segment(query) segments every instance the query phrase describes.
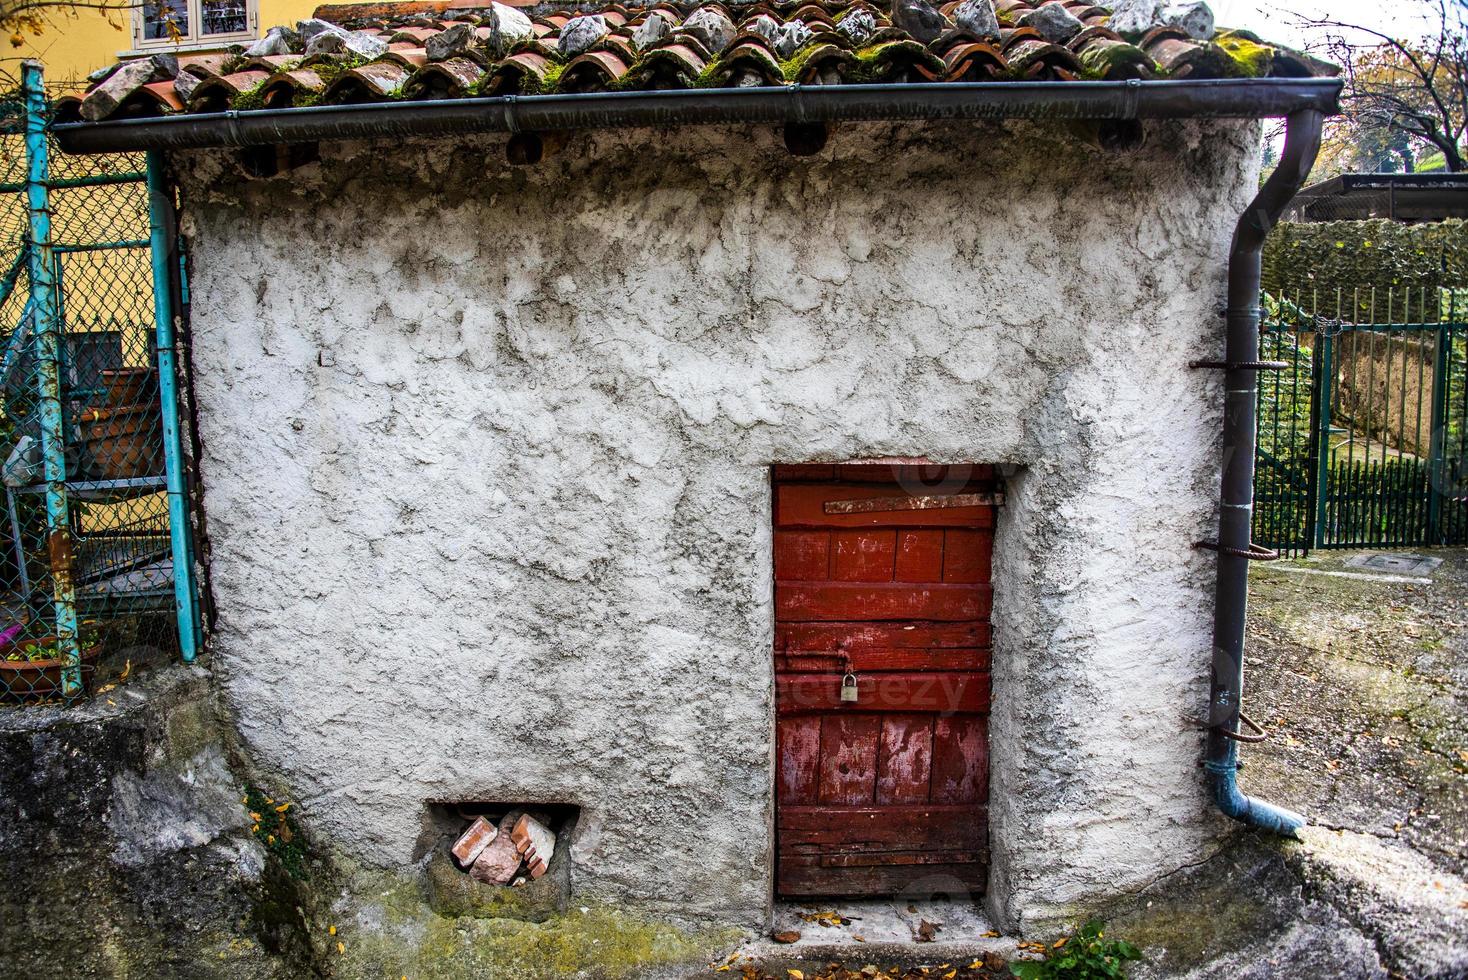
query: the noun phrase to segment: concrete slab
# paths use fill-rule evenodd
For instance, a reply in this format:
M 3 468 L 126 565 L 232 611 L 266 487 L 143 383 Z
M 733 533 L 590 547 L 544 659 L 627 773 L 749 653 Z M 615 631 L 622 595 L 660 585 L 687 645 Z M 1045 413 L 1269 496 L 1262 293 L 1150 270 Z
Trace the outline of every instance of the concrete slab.
M 798 942 L 783 945 L 765 937 L 747 944 L 739 952 L 762 960 L 773 957 L 821 960 L 878 960 L 908 963 L 969 961 L 989 950 L 1011 959 L 1017 952 L 1018 937 L 1002 937 L 981 908 L 972 901 L 948 900 L 867 899 L 780 903 L 775 906 L 771 935 L 792 931 L 801 933 Z M 917 937 L 924 920 L 938 927 L 931 942 L 918 942 Z M 845 923 L 823 914 L 835 912 Z

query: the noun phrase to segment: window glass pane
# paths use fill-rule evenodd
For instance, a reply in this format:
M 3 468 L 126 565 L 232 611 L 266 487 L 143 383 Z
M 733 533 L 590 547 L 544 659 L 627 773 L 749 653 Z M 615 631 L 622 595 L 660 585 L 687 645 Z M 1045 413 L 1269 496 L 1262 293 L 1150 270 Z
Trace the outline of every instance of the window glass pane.
M 177 40 L 188 36 L 189 30 L 187 0 L 145 0 L 142 6 L 143 28 L 143 40 Z
M 243 32 L 247 30 L 246 0 L 201 0 L 200 6 L 202 23 L 201 28 L 201 35 L 211 35 Z

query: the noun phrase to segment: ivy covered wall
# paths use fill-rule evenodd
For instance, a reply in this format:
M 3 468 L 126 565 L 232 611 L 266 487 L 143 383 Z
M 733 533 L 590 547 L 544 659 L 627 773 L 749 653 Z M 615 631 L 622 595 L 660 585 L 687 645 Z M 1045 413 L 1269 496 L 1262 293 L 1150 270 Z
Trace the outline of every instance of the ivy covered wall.
M 1371 322 L 1434 321 L 1448 315 L 1449 296 L 1442 291 L 1468 288 L 1468 222 L 1456 220 L 1416 225 L 1380 220 L 1280 224 L 1267 241 L 1264 257 L 1264 287 L 1270 294 L 1296 300 L 1307 312 L 1362 323 Z M 1458 309 L 1458 318 L 1468 315 L 1468 310 Z

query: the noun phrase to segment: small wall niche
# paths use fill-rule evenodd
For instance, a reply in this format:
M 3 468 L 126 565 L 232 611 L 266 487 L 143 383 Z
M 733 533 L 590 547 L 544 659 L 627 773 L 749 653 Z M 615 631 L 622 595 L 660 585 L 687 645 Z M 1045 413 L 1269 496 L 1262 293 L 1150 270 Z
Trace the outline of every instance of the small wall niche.
M 425 867 L 430 904 L 440 915 L 541 920 L 565 909 L 569 899 L 570 879 L 569 841 L 581 809 L 573 804 L 530 802 L 468 801 L 428 801 L 425 806 L 424 829 L 418 848 Z

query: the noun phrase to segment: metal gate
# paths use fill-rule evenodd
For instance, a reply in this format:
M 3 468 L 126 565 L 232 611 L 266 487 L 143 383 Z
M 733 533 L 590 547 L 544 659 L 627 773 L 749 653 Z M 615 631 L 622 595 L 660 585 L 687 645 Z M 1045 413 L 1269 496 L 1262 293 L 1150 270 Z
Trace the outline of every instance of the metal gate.
M 173 205 L 157 167 L 138 153 L 73 158 L 54 151 L 46 132 L 47 102 L 39 64 L 25 63 L 22 91 L 0 103 L 0 245 L 5 270 L 0 284 L 0 447 L 5 505 L 0 563 L 0 703 L 69 701 L 117 682 L 153 660 L 195 656 L 199 646 L 199 609 L 187 494 L 188 461 L 180 428 L 180 365 L 174 341 L 174 295 L 183 285 L 172 228 Z
M 1453 290 L 1404 288 L 1398 290 L 1342 292 L 1327 297 L 1303 292 L 1265 298 L 1266 318 L 1261 339 L 1261 357 L 1282 364 L 1281 370 L 1261 372 L 1254 525 L 1254 540 L 1294 556 L 1315 548 L 1414 547 L 1462 543 L 1468 539 L 1468 482 L 1464 473 L 1468 386 L 1468 324 L 1457 322 L 1462 300 Z

